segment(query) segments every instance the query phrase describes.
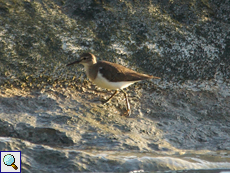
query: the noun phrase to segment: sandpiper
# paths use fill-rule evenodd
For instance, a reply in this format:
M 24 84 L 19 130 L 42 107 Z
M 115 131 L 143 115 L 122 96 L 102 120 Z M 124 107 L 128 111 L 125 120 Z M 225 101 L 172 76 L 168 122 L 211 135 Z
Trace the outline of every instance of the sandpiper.
M 102 88 L 110 89 L 111 90 L 115 90 L 115 92 L 107 99 L 101 102 L 103 103 L 103 104 L 107 102 L 114 96 L 117 94 L 118 90 L 121 90 L 124 94 L 126 102 L 127 110 L 123 115 L 126 116 L 130 116 L 131 112 L 130 105 L 128 100 L 128 96 L 126 92 L 122 90 L 135 82 L 137 82 L 148 79 L 160 79 L 159 77 L 151 76 L 153 75 L 142 74 L 134 71 L 121 65 L 114 63 L 113 63 L 106 61 L 97 61 L 96 57 L 93 54 L 89 53 L 83 53 L 80 57 L 80 59 L 71 63 L 66 65 L 69 66 L 75 64 L 83 64 L 86 71 L 87 77 L 94 83 L 98 86 Z

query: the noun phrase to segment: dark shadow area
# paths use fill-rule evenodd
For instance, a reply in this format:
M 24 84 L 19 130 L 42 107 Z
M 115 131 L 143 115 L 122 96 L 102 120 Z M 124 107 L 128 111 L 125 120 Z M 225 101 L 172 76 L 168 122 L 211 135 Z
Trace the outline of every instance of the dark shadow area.
M 85 26 L 85 28 L 88 28 L 93 31 L 97 38 L 92 41 L 95 46 L 96 51 L 102 52 L 103 55 L 103 49 L 107 49 L 107 47 L 110 43 L 111 38 L 114 33 L 121 28 L 119 24 L 119 19 L 115 12 L 109 8 L 106 7 L 108 6 L 112 8 L 113 8 L 112 5 L 115 5 L 120 2 L 112 1 L 99 1 L 95 0 L 91 1 L 85 1 L 83 2 L 79 1 L 67 0 L 64 6 L 63 7 L 63 12 L 69 16 L 71 18 L 75 19 L 77 23 L 78 22 L 81 21 L 81 25 Z M 78 40 L 82 43 L 80 44 L 87 47 L 89 45 L 82 40 Z M 94 22 L 96 23 L 96 28 L 95 26 L 91 26 L 93 21 Z M 116 27 L 113 26 L 116 25 Z
M 68 146 L 72 146 L 74 143 L 71 138 L 67 137 L 66 134 L 55 129 L 50 128 L 46 127 L 33 127 L 28 124 L 22 123 L 18 123 L 15 128 L 12 124 L 11 124 L 5 121 L 0 120 L 0 136 L 3 137 L 10 137 L 17 138 L 28 141 L 32 143 L 38 144 L 47 145 L 54 147 L 61 146 L 59 147 Z

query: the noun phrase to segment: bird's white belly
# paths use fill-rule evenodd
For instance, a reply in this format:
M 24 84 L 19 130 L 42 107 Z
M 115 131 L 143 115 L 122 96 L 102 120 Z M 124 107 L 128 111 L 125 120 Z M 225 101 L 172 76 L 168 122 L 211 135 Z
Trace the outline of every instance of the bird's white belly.
M 94 83 L 98 86 L 102 88 L 110 89 L 112 90 L 121 89 L 125 88 L 134 83 L 138 81 L 127 81 L 115 82 L 111 82 L 107 80 L 107 79 L 102 76 L 100 72 L 98 72 L 97 76 L 93 82 Z

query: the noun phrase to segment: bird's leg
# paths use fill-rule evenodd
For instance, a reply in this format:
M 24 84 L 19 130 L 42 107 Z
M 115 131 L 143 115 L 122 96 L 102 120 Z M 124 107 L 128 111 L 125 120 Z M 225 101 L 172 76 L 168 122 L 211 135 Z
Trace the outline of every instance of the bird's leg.
M 125 116 L 130 116 L 131 114 L 130 103 L 129 105 L 128 97 L 127 93 L 125 91 L 121 90 L 124 94 L 126 101 L 127 111 L 122 115 Z
M 116 90 L 108 99 L 101 101 L 104 105 L 106 103 L 111 99 L 112 99 L 112 97 L 116 95 L 118 91 Z

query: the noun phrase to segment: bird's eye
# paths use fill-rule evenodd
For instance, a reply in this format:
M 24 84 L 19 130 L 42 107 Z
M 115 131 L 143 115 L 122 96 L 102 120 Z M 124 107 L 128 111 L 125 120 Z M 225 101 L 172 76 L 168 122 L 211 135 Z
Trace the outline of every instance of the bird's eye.
M 84 57 L 83 60 L 86 60 L 86 57 Z

